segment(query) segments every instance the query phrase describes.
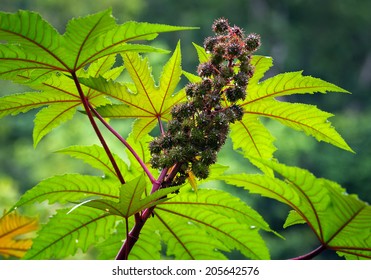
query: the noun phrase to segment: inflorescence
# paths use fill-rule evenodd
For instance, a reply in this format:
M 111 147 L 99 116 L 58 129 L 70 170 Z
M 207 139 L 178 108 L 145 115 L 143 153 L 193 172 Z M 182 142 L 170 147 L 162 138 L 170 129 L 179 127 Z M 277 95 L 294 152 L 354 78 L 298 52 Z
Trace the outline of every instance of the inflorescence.
M 251 54 L 260 47 L 260 37 L 256 34 L 245 35 L 242 29 L 236 26 L 231 27 L 226 19 L 222 18 L 215 21 L 212 26 L 215 36 L 206 38 L 204 42 L 204 48 L 210 56 L 208 61 L 199 65 L 197 71 L 202 80 L 196 83 L 190 83 L 186 87 L 187 102 L 175 105 L 172 109 L 172 120 L 168 123 L 167 131 L 150 143 L 150 151 L 152 156 L 151 163 L 153 168 L 170 168 L 177 165 L 177 175 L 169 185 L 178 185 L 184 183 L 190 171 L 199 179 L 207 178 L 209 174 L 209 166 L 216 162 L 218 152 L 224 144 L 227 138 L 230 123 L 241 120 L 244 113 L 242 108 L 236 103 L 245 99 L 248 81 L 252 77 L 254 68 L 251 64 Z

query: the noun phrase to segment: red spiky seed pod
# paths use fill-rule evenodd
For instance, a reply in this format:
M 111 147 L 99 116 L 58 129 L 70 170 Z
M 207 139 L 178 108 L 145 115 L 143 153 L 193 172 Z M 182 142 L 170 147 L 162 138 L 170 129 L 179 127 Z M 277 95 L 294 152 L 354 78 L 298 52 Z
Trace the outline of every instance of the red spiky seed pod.
M 212 52 L 215 46 L 218 42 L 218 39 L 215 37 L 207 37 L 204 41 L 204 47 L 206 51 Z
M 229 30 L 229 24 L 227 19 L 223 18 L 218 18 L 220 19 L 215 20 L 212 26 L 212 30 L 217 34 L 218 34 L 222 35 L 227 33 Z
M 233 79 L 236 85 L 240 86 L 241 87 L 246 87 L 248 83 L 248 77 L 249 79 L 248 75 L 242 72 L 238 72 L 238 73 L 234 75 Z
M 261 44 L 260 36 L 258 34 L 252 33 L 246 37 L 245 42 L 247 51 L 252 52 L 256 51 L 260 46 Z
M 209 77 L 213 75 L 214 73 L 214 69 L 213 65 L 209 62 L 207 62 L 199 65 L 197 71 L 199 76 L 202 77 Z

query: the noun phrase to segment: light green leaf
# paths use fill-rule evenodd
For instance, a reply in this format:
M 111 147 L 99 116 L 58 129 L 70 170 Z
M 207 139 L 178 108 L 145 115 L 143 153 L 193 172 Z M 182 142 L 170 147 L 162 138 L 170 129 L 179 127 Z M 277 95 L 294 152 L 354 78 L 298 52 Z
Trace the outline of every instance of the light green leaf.
M 271 174 L 270 169 L 263 165 L 257 162 L 252 159 L 253 157 L 260 158 L 271 158 L 276 149 L 276 147 L 272 144 L 275 139 L 260 121 L 256 115 L 250 114 L 245 114 L 242 120 L 231 125 L 231 131 L 230 136 L 232 140 L 234 150 L 241 149 L 244 156 L 256 165 L 263 171 L 267 174 Z
M 25 77 L 29 80 L 35 80 L 48 77 L 50 73 L 57 71 L 68 73 L 72 73 L 82 69 L 100 58 L 125 52 L 153 52 L 164 51 L 150 46 L 130 44 L 128 42 L 148 40 L 154 39 L 159 33 L 195 29 L 190 27 L 181 27 L 157 24 L 127 22 L 118 26 L 111 14 L 111 9 L 102 12 L 71 20 L 67 25 L 65 34 L 62 36 L 39 15 L 28 11 L 21 11 L 14 14 L 0 13 L 0 40 L 7 44 L 0 44 L 0 77 L 7 79 L 17 79 L 20 75 Z
M 26 192 L 14 206 L 13 209 L 36 202 L 42 202 L 48 200 L 49 203 L 52 204 L 57 202 L 63 204 L 85 200 L 89 198 L 96 198 L 101 197 L 111 199 L 118 199 L 119 195 L 120 185 L 116 181 L 104 179 L 100 177 L 91 176 L 76 174 L 67 174 L 65 175 L 55 176 L 44 180 L 31 189 Z
M 270 161 L 261 161 L 285 178 L 285 181 L 265 176 L 240 174 L 224 176 L 224 179 L 227 183 L 242 187 L 255 193 L 278 200 L 290 206 L 296 212 L 291 212 L 285 224 L 285 226 L 306 222 L 315 234 L 323 246 L 328 249 L 334 250 L 350 259 L 371 259 L 371 207 L 356 196 L 347 194 L 345 190 L 335 183 L 325 179 L 317 178 L 312 174 L 305 170 L 294 167 L 290 167 Z
M 43 49 L 45 53 L 51 55 L 50 53 L 54 51 L 60 47 L 60 43 L 61 37 L 55 29 L 38 14 L 33 12 L 21 10 L 14 14 L 2 12 L 0 14 L 0 38 L 8 43 L 13 43 L 20 44 L 37 49 Z
M 56 152 L 67 154 L 71 156 L 84 161 L 93 167 L 103 171 L 106 176 L 114 178 L 117 178 L 117 175 L 113 167 L 111 162 L 103 148 L 97 145 L 93 145 L 91 146 L 72 146 L 58 151 Z M 131 180 L 133 175 L 129 172 L 128 167 L 124 161 L 119 157 L 117 155 L 113 155 L 118 167 L 123 174 L 126 179 Z
M 178 190 L 179 190 L 180 186 L 161 189 L 148 196 L 144 196 L 144 192 L 146 188 L 147 183 L 144 174 L 132 180 L 127 182 L 121 186 L 119 200 L 120 201 L 116 202 L 111 200 L 103 199 L 94 199 L 87 202 L 82 205 L 86 206 L 91 207 L 103 210 L 112 214 L 127 218 L 145 209 L 149 208 L 158 204 L 170 198 L 168 195 Z
M 249 81 L 249 84 L 247 90 L 248 94 L 246 99 L 243 104 L 248 104 L 255 101 L 263 99 L 296 94 L 304 94 L 309 93 L 311 94 L 317 92 L 321 93 L 332 92 L 343 92 L 347 93 L 349 92 L 333 84 L 324 81 L 320 79 L 309 76 L 302 76 L 302 70 L 297 72 L 291 72 L 287 73 L 279 74 L 264 81 L 260 83 L 255 83 L 255 79 L 253 82 Z
M 250 87 L 258 84 L 261 79 L 262 79 L 264 75 L 273 65 L 273 59 L 270 57 L 265 56 L 253 55 L 252 57 L 251 64 L 254 65 L 254 73 L 252 77 L 250 78 L 248 87 L 248 91 L 250 94 Z
M 319 141 L 323 141 L 348 151 L 352 151 L 352 150 L 334 128 L 328 120 L 328 118 L 334 115 L 320 110 L 315 105 L 300 104 L 296 104 L 284 102 L 272 101 L 260 102 L 252 103 L 245 107 L 244 109 L 247 115 L 260 116 L 266 117 L 277 120 L 283 124 L 296 130 L 302 131 L 314 137 Z
M 141 232 L 139 240 L 136 243 L 129 255 L 129 260 L 161 260 L 161 238 L 157 228 L 158 224 L 157 224 L 155 219 L 148 219 L 146 223 Z
M 193 44 L 193 45 L 195 48 L 196 49 L 199 61 L 200 64 L 209 61 L 209 60 L 211 56 L 210 54 L 206 53 L 205 49 L 202 47 L 194 43 Z
M 269 253 L 263 240 L 259 234 L 259 229 L 265 229 L 270 231 L 269 227 L 258 213 L 239 200 L 224 192 L 213 190 L 200 189 L 197 193 L 191 192 L 183 191 L 171 200 L 156 207 L 155 213 L 163 225 L 160 232 L 168 246 L 168 254 L 175 255 L 177 259 L 225 259 L 220 251 L 230 251 L 234 249 L 238 250 L 247 257 L 254 259 L 269 259 Z
M 118 218 L 112 215 L 107 214 L 99 210 L 85 207 L 81 207 L 70 213 L 69 214 L 67 209 L 59 210 L 57 212 L 38 233 L 38 237 L 35 238 L 32 248 L 25 254 L 25 259 L 41 259 L 46 260 L 57 259 L 61 259 L 76 253 L 77 249 L 81 249 L 85 253 L 89 247 L 97 243 L 102 238 L 106 238 L 110 236 L 111 232 L 114 228 Z
M 283 228 L 286 228 L 293 225 L 306 223 L 306 222 L 295 210 L 291 210 L 289 213 L 288 217 L 287 217 L 285 222 L 283 226 Z
M 147 51 L 156 51 L 156 48 L 140 45 L 129 45 L 125 43 L 136 41 L 151 40 L 157 37 L 159 33 L 194 29 L 189 27 L 179 27 L 159 24 L 139 23 L 131 21 L 125 23 L 121 25 L 116 24 L 109 9 L 100 13 L 81 18 L 75 19 L 69 22 L 64 36 L 66 49 L 71 52 L 68 63 L 71 69 L 79 69 L 97 59 L 107 55 L 116 54 L 128 51 L 136 51 L 140 52 Z
M 347 92 L 346 90 L 317 78 L 307 76 L 303 76 L 301 71 L 281 74 L 272 77 L 261 82 L 260 80 L 266 72 L 272 65 L 271 57 L 253 56 L 252 63 L 255 68 L 254 74 L 248 83 L 246 99 L 240 103 L 244 111 L 244 116 L 242 120 L 231 126 L 231 137 L 234 149 L 241 149 L 245 157 L 250 159 L 254 164 L 267 174 L 272 174 L 268 167 L 253 159 L 259 158 L 262 159 L 271 159 L 276 149 L 273 143 L 274 139 L 270 132 L 260 123 L 259 117 L 267 117 L 278 121 L 285 125 L 294 129 L 302 131 L 314 137 L 319 141 L 323 141 L 348 151 L 352 150 L 327 119 L 333 115 L 320 110 L 316 106 L 297 103 L 293 103 L 283 102 L 276 99 L 278 97 L 295 94 L 313 93 L 318 92 L 324 93 L 329 92 Z
M 183 75 L 192 83 L 196 83 L 201 81 L 202 79 L 202 78 L 196 75 L 183 70 Z
M 170 112 L 172 106 L 185 98 L 185 92 L 181 90 L 178 94 L 174 95 L 174 91 L 178 84 L 182 73 L 181 66 L 180 44 L 178 44 L 172 56 L 163 69 L 160 79 L 160 86 L 155 85 L 147 59 L 143 59 L 138 55 L 134 53 L 127 53 L 123 54 L 124 64 L 134 83 L 136 88 L 136 94 L 132 94 L 125 84 L 116 83 L 100 78 L 80 79 L 80 82 L 106 95 L 114 98 L 123 103 L 118 105 L 116 104 L 98 108 L 99 113 L 104 117 L 111 118 L 137 118 L 133 128 L 133 134 L 136 140 L 139 139 L 150 132 L 160 120 L 168 121 L 171 117 Z
M 34 122 L 35 124 L 33 134 L 34 147 L 36 147 L 42 138 L 55 128 L 64 123 L 72 119 L 76 111 L 76 104 L 66 104 L 60 103 L 62 104 L 57 104 L 48 106 L 48 107 L 41 110 L 37 113 Z
M 37 74 L 33 73 L 34 76 L 39 76 L 47 73 L 51 70 L 64 68 L 63 62 L 58 56 L 58 51 L 61 47 L 61 35 L 50 25 L 37 13 L 26 11 L 20 11 L 13 14 L 0 12 L 0 40 L 4 41 L 9 45 L 1 44 L 0 49 L 0 75 L 6 78 L 10 78 L 19 74 L 27 69 L 38 69 Z
M 57 94 L 41 92 L 25 92 L 27 93 L 16 94 L 5 96 L 0 98 L 0 117 L 4 117 L 8 115 L 16 115 L 20 113 L 24 113 L 36 108 L 51 104 L 57 104 L 63 101 L 68 103 L 68 97 Z M 70 102 L 75 103 L 77 98 L 70 96 Z

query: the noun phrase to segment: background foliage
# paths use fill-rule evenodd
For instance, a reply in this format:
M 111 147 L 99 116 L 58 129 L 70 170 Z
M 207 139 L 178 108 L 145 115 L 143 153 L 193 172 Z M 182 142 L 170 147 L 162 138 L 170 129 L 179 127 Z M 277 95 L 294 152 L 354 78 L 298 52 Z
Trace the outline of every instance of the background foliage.
M 1 5 L 3 11 L 13 12 L 19 9 L 27 9 L 37 11 L 62 32 L 65 24 L 69 18 L 99 11 L 112 5 L 114 15 L 121 22 L 132 19 L 151 22 L 201 27 L 200 31 L 164 35 L 155 43 L 173 50 L 180 35 L 183 43 L 183 68 L 193 73 L 197 63 L 197 57 L 191 42 L 202 43 L 204 37 L 210 35 L 210 24 L 217 17 L 224 16 L 247 31 L 261 34 L 263 45 L 258 53 L 273 56 L 276 64 L 271 71 L 271 75 L 281 72 L 305 69 L 304 74 L 322 78 L 350 91 L 354 95 L 340 94 L 334 96 L 310 95 L 311 103 L 317 104 L 322 109 L 335 113 L 337 117 L 331 120 L 357 154 L 353 155 L 328 145 L 318 143 L 313 139 L 287 129 L 276 123 L 266 123 L 278 140 L 277 144 L 278 150 L 277 157 L 284 163 L 307 168 L 317 176 L 326 178 L 336 181 L 353 193 L 358 193 L 362 200 L 371 201 L 369 189 L 371 161 L 370 157 L 371 149 L 368 144 L 371 131 L 369 117 L 371 78 L 371 44 L 370 40 L 371 20 L 368 12 L 371 8 L 371 2 L 366 0 L 323 1 L 317 0 L 310 1 L 292 0 L 275 1 L 271 0 L 249 1 L 238 0 L 234 1 L 172 1 L 168 0 L 110 1 L 99 2 L 83 1 L 18 1 L 4 0 Z M 97 140 L 90 128 L 82 131 L 83 116 L 47 137 L 35 151 L 32 147 L 32 118 L 35 113 L 31 113 L 29 118 L 4 118 L 0 127 L 0 209 L 9 208 L 14 202 L 18 194 L 15 189 L 22 193 L 43 179 L 57 173 L 75 172 L 94 173 L 86 166 L 79 166 L 77 161 L 70 160 L 61 154 L 53 154 L 49 152 L 77 143 L 84 145 Z M 301 234 L 308 234 L 304 245 L 298 228 L 286 231 L 287 248 L 276 248 L 276 241 L 282 246 L 283 241 L 272 239 L 270 242 L 272 258 L 282 258 L 294 256 L 311 249 L 316 238 L 303 227 Z M 272 201 L 251 195 L 249 203 L 262 214 L 275 230 L 280 231 L 287 208 Z M 229 155 L 222 152 L 219 158 L 230 163 L 233 156 L 235 170 L 244 162 L 239 154 Z M 22 91 L 19 87 L 2 81 L 0 95 Z M 41 217 L 50 215 L 42 205 L 36 205 L 30 214 L 42 212 Z M 122 123 L 120 132 L 125 135 L 127 128 Z M 168 56 L 164 56 L 163 60 L 159 59 L 159 69 Z M 62 130 L 72 130 L 73 134 L 66 133 Z M 337 256 L 327 254 L 326 258 L 332 258 Z M 294 96 L 289 99 L 295 101 Z

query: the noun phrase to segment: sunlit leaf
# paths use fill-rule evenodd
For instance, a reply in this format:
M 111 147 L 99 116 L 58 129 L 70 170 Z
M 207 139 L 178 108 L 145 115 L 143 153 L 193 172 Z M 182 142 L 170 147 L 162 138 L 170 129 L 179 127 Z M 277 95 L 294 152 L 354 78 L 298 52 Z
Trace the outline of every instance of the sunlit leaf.
M 104 172 L 105 176 L 117 178 L 117 175 L 108 156 L 103 148 L 97 145 L 90 146 L 74 146 L 62 149 L 57 152 L 67 154 L 75 158 L 80 159 L 87 163 L 93 167 L 98 169 Z M 132 178 L 132 174 L 129 172 L 128 167 L 124 161 L 119 157 L 117 155 L 113 155 L 113 156 L 118 167 L 123 174 L 125 178 L 129 179 Z
M 291 212 L 285 224 L 285 227 L 296 224 L 306 222 L 323 246 L 328 249 L 334 250 L 350 259 L 371 259 L 371 207 L 356 196 L 347 194 L 345 190 L 335 183 L 325 179 L 317 178 L 312 174 L 305 170 L 294 167 L 288 167 L 282 164 L 265 161 L 263 162 L 286 179 L 285 181 L 261 175 L 252 175 L 242 174 L 225 176 L 224 179 L 227 183 L 242 187 L 253 193 L 257 193 L 280 201 L 290 206 L 296 212 Z
M 118 198 L 120 185 L 116 181 L 104 179 L 100 177 L 76 174 L 67 174 L 63 175 L 55 176 L 44 180 L 34 187 L 26 192 L 15 205 L 14 207 L 20 207 L 31 203 L 40 202 L 48 200 L 50 204 L 58 202 L 63 204 L 73 202 L 77 202 L 91 198 L 96 198 L 101 197 L 112 199 Z
M 96 243 L 102 238 L 107 238 L 115 227 L 117 219 L 116 217 L 95 209 L 85 207 L 81 207 L 71 212 L 66 209 L 60 210 L 44 225 L 38 233 L 38 237 L 34 239 L 34 243 L 32 247 L 25 256 L 25 259 L 41 259 L 45 260 L 66 258 L 65 257 L 76 254 L 77 249 L 81 249 L 85 253 L 89 247 Z
M 38 229 L 38 219 L 34 218 L 31 218 L 17 214 L 15 211 L 0 218 L 0 255 L 7 257 L 13 256 L 21 259 L 24 255 L 30 248 L 32 244 L 32 238 L 24 236 Z
M 136 118 L 132 132 L 135 139 L 139 139 L 148 133 L 162 120 L 168 121 L 171 117 L 170 113 L 172 106 L 185 98 L 183 90 L 174 96 L 174 92 L 179 82 L 182 73 L 181 66 L 180 44 L 178 44 L 172 56 L 165 66 L 161 75 L 159 86 L 155 85 L 149 64 L 147 59 L 143 59 L 138 55 L 134 53 L 125 53 L 123 56 L 125 66 L 136 87 L 136 93 L 132 93 L 125 84 L 114 83 L 101 78 L 79 79 L 83 84 L 101 92 L 106 95 L 114 98 L 123 103 L 118 105 L 116 104 L 98 108 L 98 112 L 104 117 L 111 118 Z
M 132 180 L 127 182 L 121 186 L 119 199 L 117 202 L 112 200 L 104 199 L 94 199 L 83 204 L 83 205 L 103 210 L 112 214 L 127 218 L 145 209 L 150 208 L 170 198 L 168 195 L 177 191 L 181 187 L 170 187 L 159 190 L 147 196 L 144 195 L 145 188 L 147 183 L 145 180 L 144 174 Z
M 295 94 L 337 92 L 348 92 L 341 88 L 317 78 L 302 75 L 302 72 L 296 72 L 280 74 L 263 81 L 260 81 L 264 74 L 272 65 L 272 59 L 268 57 L 254 56 L 252 62 L 255 67 L 255 71 L 253 77 L 249 80 L 246 99 L 239 104 L 243 107 L 245 113 L 242 120 L 231 126 L 231 136 L 233 143 L 235 149 L 242 149 L 244 156 L 248 158 L 265 172 L 270 173 L 269 169 L 265 166 L 254 160 L 254 158 L 271 159 L 276 148 L 273 143 L 274 139 L 271 134 L 260 122 L 260 117 L 266 117 L 278 121 L 287 126 L 305 133 L 314 137 L 320 141 L 324 141 L 338 147 L 348 151 L 352 150 L 327 119 L 333 115 L 320 110 L 315 106 L 296 103 L 283 102 L 276 99 L 277 97 Z
M 180 259 L 222 259 L 226 257 L 220 251 L 238 250 L 244 255 L 249 258 L 256 259 L 269 259 L 269 253 L 267 248 L 259 233 L 259 229 L 270 230 L 268 225 L 259 214 L 237 198 L 234 197 L 225 192 L 213 190 L 199 189 L 197 193 L 187 191 L 183 191 L 171 200 L 162 204 L 157 206 L 155 212 L 160 221 L 163 225 L 160 234 L 164 236 L 165 241 L 168 245 L 168 255 L 174 255 Z

